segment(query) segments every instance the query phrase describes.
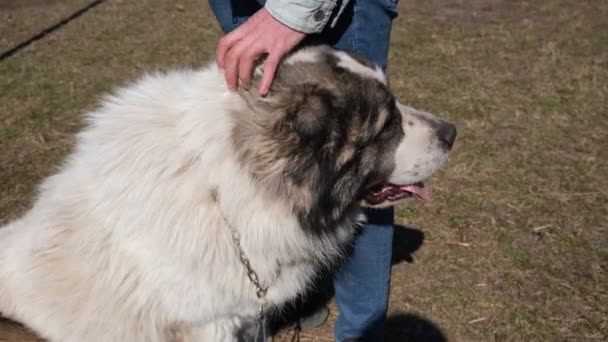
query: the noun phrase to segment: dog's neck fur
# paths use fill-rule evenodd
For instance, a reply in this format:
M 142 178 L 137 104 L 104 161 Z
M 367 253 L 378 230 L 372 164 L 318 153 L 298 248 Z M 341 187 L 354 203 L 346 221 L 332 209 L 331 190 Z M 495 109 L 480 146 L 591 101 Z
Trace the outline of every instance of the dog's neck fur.
M 226 100 L 221 111 L 201 115 L 196 109 L 189 113 L 184 128 L 184 139 L 197 145 L 191 146 L 192 154 L 204 149 L 206 153 L 204 163 L 214 163 L 213 174 L 202 164 L 192 165 L 202 171 L 200 177 L 204 179 L 219 204 L 224 215 L 232 220 L 228 222 L 238 231 L 244 252 L 250 259 L 264 286 L 269 286 L 268 300 L 274 301 L 291 287 L 283 284 L 293 274 L 291 270 L 298 265 L 323 264 L 335 263 L 342 259 L 364 217 L 357 206 L 332 224 L 333 234 L 309 234 L 302 226 L 302 220 L 293 208 L 309 208 L 315 204 L 306 189 L 298 189 L 287 183 L 279 165 L 270 163 L 277 168 L 256 169 L 265 171 L 262 178 L 250 164 L 243 163 L 240 154 L 249 153 L 257 158 L 273 157 L 272 162 L 281 163 L 280 156 L 273 155 L 268 142 L 245 140 L 240 144 L 234 144 L 235 122 L 239 122 L 242 128 L 250 130 L 245 136 L 249 139 L 260 139 L 255 130 L 260 129 L 259 122 L 254 122 L 255 114 L 251 112 L 245 101 L 237 94 L 220 88 L 218 94 L 208 94 Z M 224 222 L 218 208 L 216 219 L 226 240 L 230 239 L 230 231 Z M 230 133 L 210 137 L 207 128 L 211 123 L 221 131 Z M 238 261 L 238 255 L 233 252 L 233 257 Z M 236 120 L 235 115 L 241 116 Z

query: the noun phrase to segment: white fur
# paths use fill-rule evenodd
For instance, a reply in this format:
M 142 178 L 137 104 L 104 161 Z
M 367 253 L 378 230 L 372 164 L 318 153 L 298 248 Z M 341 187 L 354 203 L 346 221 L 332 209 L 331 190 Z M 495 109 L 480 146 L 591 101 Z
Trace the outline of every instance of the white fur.
M 432 123 L 438 123 L 439 119 L 432 114 L 420 111 L 397 102 L 397 106 L 402 116 L 402 125 L 405 135 L 397 149 L 395 157 L 396 163 L 396 167 L 388 181 L 394 184 L 411 184 L 419 182 L 428 178 L 445 163 L 448 157 L 448 151 L 442 147 L 437 135 L 436 128 L 432 127 Z
M 318 50 L 314 48 L 304 48 L 285 59 L 284 64 L 308 63 L 318 63 L 320 60 L 320 54 Z
M 386 77 L 382 69 L 377 66 L 373 69 L 362 64 L 357 61 L 345 52 L 341 51 L 335 51 L 334 53 L 340 60 L 337 65 L 352 72 L 359 74 L 364 77 L 375 79 L 384 84 L 388 83 L 387 82 Z
M 221 73 L 214 66 L 201 71 L 179 71 L 164 75 L 151 75 L 105 99 L 100 108 L 88 114 L 89 126 L 78 136 L 76 149 L 58 173 L 43 182 L 33 207 L 24 217 L 0 229 L 0 310 L 4 315 L 24 323 L 52 342 L 168 341 L 176 329 L 185 341 L 235 342 L 234 332 L 243 320 L 256 314 L 260 303 L 234 248 L 229 231 L 210 193 L 216 189 L 223 214 L 240 233 L 243 248 L 264 285 L 269 286 L 267 302 L 278 305 L 302 292 L 315 270 L 313 257 L 338 255 L 337 240 L 351 239 L 352 227 L 340 228 L 336 238 L 313 239 L 305 234 L 282 200 L 260 196 L 259 190 L 238 164 L 229 137 L 233 126 L 231 112 L 245 106 L 241 98 L 226 89 Z

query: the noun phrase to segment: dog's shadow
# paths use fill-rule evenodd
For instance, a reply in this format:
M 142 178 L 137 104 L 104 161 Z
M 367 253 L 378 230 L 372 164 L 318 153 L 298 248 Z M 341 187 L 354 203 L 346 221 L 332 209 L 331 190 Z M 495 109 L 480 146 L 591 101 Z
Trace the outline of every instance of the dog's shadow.
M 386 342 L 393 342 L 402 341 L 443 342 L 447 340 L 440 328 L 431 321 L 423 317 L 409 313 L 389 316 L 385 322 Z M 328 304 L 334 296 L 332 277 L 328 274 L 317 282 L 316 291 L 307 295 L 306 300 L 299 300 L 291 306 L 280 311 L 280 319 L 276 319 L 273 326 L 275 331 L 289 327 L 293 327 L 300 317 L 305 317 L 313 313 L 320 307 Z M 393 265 L 404 262 L 414 263 L 414 253 L 422 246 L 425 237 L 423 232 L 416 228 L 396 224 L 393 239 L 393 252 L 392 261 Z

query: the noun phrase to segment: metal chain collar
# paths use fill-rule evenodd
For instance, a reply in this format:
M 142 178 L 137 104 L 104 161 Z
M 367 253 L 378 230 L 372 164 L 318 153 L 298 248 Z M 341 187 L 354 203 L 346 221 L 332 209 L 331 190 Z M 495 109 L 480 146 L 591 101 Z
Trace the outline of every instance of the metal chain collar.
M 252 267 L 250 262 L 243 250 L 240 241 L 240 236 L 238 232 L 227 222 L 224 217 L 224 220 L 229 228 L 230 229 L 233 242 L 238 252 L 240 261 L 244 265 L 247 270 L 247 275 L 252 284 L 256 287 L 256 294 L 259 299 L 265 298 L 267 291 L 268 287 L 264 287 L 260 284 L 258 275 L 257 274 Z
M 257 274 L 251 265 L 250 261 L 247 257 L 241 245 L 240 236 L 238 232 L 234 228 L 228 221 L 225 216 L 221 208 L 217 199 L 217 195 L 215 193 L 214 198 L 221 216 L 224 222 L 229 229 L 230 230 L 233 243 L 238 253 L 240 261 L 245 267 L 247 271 L 247 276 L 251 283 L 255 286 L 256 290 L 256 296 L 260 299 L 264 299 L 267 293 L 268 287 L 263 287 L 260 283 L 259 278 Z M 260 315 L 264 314 L 262 306 L 260 309 Z

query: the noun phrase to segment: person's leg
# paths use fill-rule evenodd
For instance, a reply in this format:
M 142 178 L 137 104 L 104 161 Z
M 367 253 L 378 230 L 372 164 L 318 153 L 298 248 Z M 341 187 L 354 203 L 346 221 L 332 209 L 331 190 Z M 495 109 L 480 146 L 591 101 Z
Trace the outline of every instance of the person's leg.
M 376 212 L 368 212 L 369 223 L 364 227 L 361 234 L 355 244 L 353 252 L 342 269 L 334 274 L 335 299 L 338 307 L 339 315 L 334 327 L 335 338 L 339 341 L 343 341 L 349 338 L 356 338 L 362 341 L 383 341 L 384 326 L 389 294 L 392 251 L 393 227 L 393 210 L 380 210 Z
M 394 216 L 393 208 L 382 210 L 367 210 L 368 221 L 357 240 L 352 254 L 341 269 L 334 276 L 335 298 L 339 313 L 334 329 L 335 336 L 338 341 L 355 338 L 360 341 L 383 341 L 384 325 L 389 296 Z M 376 63 L 386 70 L 392 20 L 396 17 L 397 0 L 352 0 L 336 28 L 326 33 L 335 48 L 356 53 Z
M 386 70 L 388 62 L 388 52 L 393 19 L 397 17 L 397 8 L 398 0 L 350 0 L 350 1 L 334 28 L 329 28 L 318 36 L 318 40 L 329 44 L 338 49 L 358 54 L 372 61 L 381 67 Z
M 235 29 L 243 23 L 263 6 L 255 0 L 209 0 L 208 2 L 223 32 L 228 33 Z

